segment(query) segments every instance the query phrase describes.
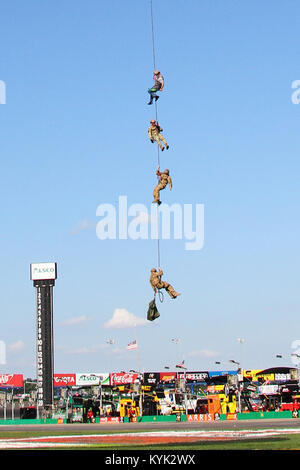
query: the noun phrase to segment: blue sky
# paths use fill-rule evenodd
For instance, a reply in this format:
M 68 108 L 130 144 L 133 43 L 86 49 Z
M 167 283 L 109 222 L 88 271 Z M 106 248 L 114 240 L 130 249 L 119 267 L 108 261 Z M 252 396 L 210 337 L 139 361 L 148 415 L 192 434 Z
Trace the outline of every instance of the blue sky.
M 29 265 L 33 262 L 54 261 L 58 262 L 58 276 L 54 293 L 55 372 L 60 373 L 128 370 L 137 368 L 137 352 L 124 350 L 135 335 L 134 327 L 118 328 L 105 326 L 120 309 L 128 321 L 128 312 L 144 322 L 152 292 L 149 282 L 150 270 L 157 260 L 156 242 L 152 240 L 98 240 L 96 208 L 102 203 L 117 204 L 120 195 L 126 195 L 129 204 L 144 203 L 150 210 L 157 162 L 156 148 L 147 139 L 148 122 L 154 115 L 154 108 L 147 106 L 147 89 L 152 83 L 153 64 L 151 35 L 150 4 L 149 0 L 73 1 L 2 1 L 0 38 L 2 46 L 0 78 L 6 85 L 6 105 L 0 105 L 1 149 L 1 254 L 0 339 L 7 344 L 7 360 L 0 371 L 35 376 L 35 292 L 29 277 Z M 244 1 L 153 0 L 157 68 L 163 72 L 166 84 L 158 103 L 159 119 L 171 148 L 161 155 L 161 165 L 171 170 L 173 191 L 164 190 L 163 197 L 168 204 L 205 204 L 205 242 L 201 251 L 186 251 L 184 240 L 162 240 L 161 256 L 165 277 L 182 294 L 175 302 L 168 299 L 158 305 L 161 315 L 158 321 L 137 327 L 141 365 L 144 370 L 163 370 L 164 366 L 174 367 L 177 361 L 185 359 L 189 370 L 214 370 L 218 361 L 228 370 L 228 359 L 241 360 L 244 368 L 263 368 L 281 364 L 290 366 L 291 343 L 299 338 L 299 146 L 300 106 L 292 103 L 292 82 L 300 78 L 298 5 L 296 1 Z M 113 348 L 106 344 L 107 338 L 114 338 Z M 177 349 L 171 338 L 181 338 Z M 286 358 L 280 362 L 274 356 L 280 353 Z M 237 337 L 246 339 L 241 349 Z

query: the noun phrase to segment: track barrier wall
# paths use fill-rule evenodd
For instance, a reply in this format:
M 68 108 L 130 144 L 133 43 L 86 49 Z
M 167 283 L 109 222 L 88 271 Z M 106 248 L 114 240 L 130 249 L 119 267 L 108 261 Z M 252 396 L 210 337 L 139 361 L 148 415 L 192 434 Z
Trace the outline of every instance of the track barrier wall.
M 293 418 L 291 411 L 274 412 L 256 412 L 238 413 L 234 416 L 219 415 L 219 421 L 232 420 L 245 420 L 278 419 L 286 419 Z M 16 419 L 14 420 L 8 419 L 6 420 L 0 420 L 0 425 L 19 425 L 62 424 L 68 421 L 65 419 Z M 178 422 L 179 420 L 175 414 L 168 416 L 161 415 L 155 416 L 144 416 L 136 418 L 135 422 L 151 423 L 170 422 Z M 193 421 L 194 422 L 209 422 L 201 419 L 187 420 L 187 416 L 183 414 L 179 416 L 181 422 Z M 128 423 L 129 419 L 124 417 L 124 423 Z M 96 423 L 99 423 L 99 418 L 96 418 Z M 101 422 L 105 425 L 110 423 Z

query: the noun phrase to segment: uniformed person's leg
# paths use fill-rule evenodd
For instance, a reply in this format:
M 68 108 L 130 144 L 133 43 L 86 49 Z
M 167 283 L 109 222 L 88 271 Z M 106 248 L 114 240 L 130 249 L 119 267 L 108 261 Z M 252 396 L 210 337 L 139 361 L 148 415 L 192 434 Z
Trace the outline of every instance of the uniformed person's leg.
M 160 197 L 160 192 L 165 186 L 160 183 L 158 183 L 154 189 L 153 191 L 153 195 L 154 199 L 153 202 L 156 203 L 161 204 Z
M 164 148 L 160 141 L 159 135 L 154 136 L 153 138 L 157 143 L 162 151 L 164 150 Z
M 171 284 L 170 284 L 166 282 L 164 282 L 164 287 L 170 296 L 171 298 L 175 298 L 180 295 L 180 294 L 175 291 Z
M 154 203 L 159 202 L 159 190 L 158 186 L 160 185 L 156 185 L 153 191 L 153 196 L 154 200 L 153 201 Z
M 169 147 L 166 140 L 162 134 L 159 134 L 159 138 L 164 144 L 167 149 L 169 148 Z

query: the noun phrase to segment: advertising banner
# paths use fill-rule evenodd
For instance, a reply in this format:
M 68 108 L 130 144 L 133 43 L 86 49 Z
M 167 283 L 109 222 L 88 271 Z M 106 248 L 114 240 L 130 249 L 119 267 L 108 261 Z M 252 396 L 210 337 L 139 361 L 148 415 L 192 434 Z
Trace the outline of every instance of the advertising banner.
M 21 374 L 0 374 L 0 388 L 5 387 L 9 388 L 20 387 L 18 388 L 23 387 L 23 375 Z
M 100 417 L 99 420 L 100 423 L 116 423 L 120 422 L 120 417 Z
M 114 386 L 118 386 L 128 384 L 134 384 L 137 379 L 139 378 L 139 374 L 137 373 L 113 373 L 111 374 L 110 375 L 110 385 Z
M 86 386 L 105 385 L 109 385 L 109 374 L 107 373 L 76 373 L 76 386 Z
M 30 266 L 30 278 L 35 281 L 38 280 L 55 280 L 57 277 L 57 263 L 53 262 L 49 263 L 32 263 Z
M 187 372 L 185 373 L 186 381 L 189 382 L 205 382 L 208 377 L 209 377 L 208 371 L 200 371 L 198 372 Z M 182 380 L 184 379 L 184 372 L 179 372 L 178 374 L 178 378 Z
M 60 387 L 75 386 L 76 384 L 76 374 L 54 374 L 54 376 L 53 383 L 54 387 Z
M 260 378 L 266 381 L 267 380 L 273 381 L 274 379 L 274 373 L 262 373 L 262 370 L 260 369 L 254 369 L 250 370 L 243 370 L 243 376 L 249 379 L 253 382 L 255 382 L 259 381 Z
M 218 393 L 225 392 L 225 385 L 208 385 L 206 389 L 207 393 Z
M 286 373 L 275 373 L 275 381 L 276 381 L 280 382 L 278 381 L 286 382 L 290 380 L 291 380 L 291 375 L 290 373 L 284 374 Z
M 174 382 L 176 380 L 177 374 L 176 372 L 162 372 L 158 375 L 160 376 L 160 381 L 166 383 L 170 382 Z
M 220 371 L 209 371 L 208 373 L 210 378 L 214 377 L 230 375 L 236 375 L 237 373 L 237 371 L 233 370 L 224 370 Z
M 190 422 L 207 422 L 214 421 L 214 415 L 209 413 L 207 414 L 188 414 L 187 417 L 187 421 Z
M 144 385 L 149 386 L 157 385 L 159 383 L 160 379 L 160 373 L 154 372 L 148 372 L 143 374 L 143 381 Z

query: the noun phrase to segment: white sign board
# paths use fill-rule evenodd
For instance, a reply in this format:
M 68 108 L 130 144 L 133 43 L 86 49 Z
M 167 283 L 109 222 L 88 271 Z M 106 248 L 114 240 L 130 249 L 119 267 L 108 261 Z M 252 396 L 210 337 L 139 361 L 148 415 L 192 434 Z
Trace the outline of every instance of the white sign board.
M 81 373 L 76 373 L 76 386 L 89 386 L 109 384 L 109 374 L 107 373 Z
M 57 278 L 57 263 L 34 263 L 30 265 L 31 280 L 35 281 L 36 280 L 52 280 Z

